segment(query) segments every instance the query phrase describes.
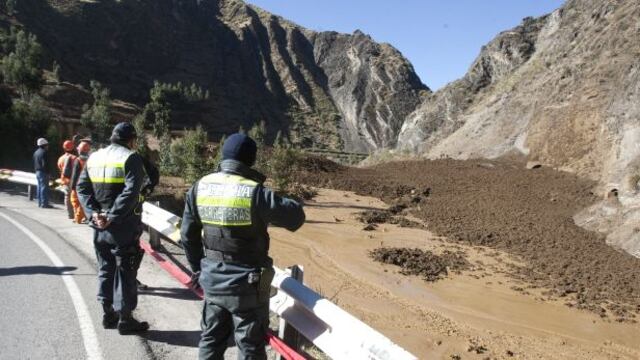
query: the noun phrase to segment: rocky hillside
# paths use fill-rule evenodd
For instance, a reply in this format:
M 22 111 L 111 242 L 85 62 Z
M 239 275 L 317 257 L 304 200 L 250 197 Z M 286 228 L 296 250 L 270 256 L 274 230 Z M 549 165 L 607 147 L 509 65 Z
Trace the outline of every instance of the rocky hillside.
M 238 0 L 133 0 L 111 1 L 51 0 L 20 0 L 14 16 L 0 15 L 3 26 L 18 25 L 37 35 L 51 62 L 55 60 L 61 67 L 61 76 L 64 81 L 85 86 L 93 79 L 100 81 L 112 90 L 114 97 L 139 105 L 144 104 L 154 80 L 169 83 L 195 83 L 211 93 L 208 100 L 181 116 L 174 128 L 202 123 L 214 136 L 235 131 L 241 125 L 248 128 L 258 121 L 265 120 L 271 140 L 280 129 L 302 146 L 363 151 L 394 145 L 404 120 L 417 106 L 428 89 L 417 77 L 410 63 L 390 45 L 379 44 L 359 31 L 351 35 L 310 31 Z
M 530 160 L 574 172 L 627 191 L 636 191 L 640 164 L 640 82 L 640 7 L 637 0 L 568 0 L 565 5 L 548 16 L 525 19 L 520 26 L 500 34 L 484 47 L 466 75 L 429 96 L 407 119 L 399 136 L 397 147 L 423 153 L 432 159 L 444 156 L 463 159 L 478 157 L 494 158 L 514 152 L 527 155 Z

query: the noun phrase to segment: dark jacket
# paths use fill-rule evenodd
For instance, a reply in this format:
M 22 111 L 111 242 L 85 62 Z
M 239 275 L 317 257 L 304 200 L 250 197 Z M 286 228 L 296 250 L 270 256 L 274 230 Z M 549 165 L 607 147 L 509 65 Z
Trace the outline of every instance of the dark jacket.
M 85 165 L 76 187 L 77 192 L 86 214 L 87 218 L 91 218 L 93 212 L 106 212 L 107 218 L 112 221 L 112 226 L 125 228 L 130 227 L 130 231 L 137 231 L 137 227 L 141 221 L 140 215 L 135 213 L 134 210 L 138 204 L 140 194 L 145 178 L 145 174 L 142 157 L 136 153 L 132 153 L 124 163 L 124 184 L 92 183 L 91 179 L 88 172 L 88 163 Z M 113 144 L 109 147 L 118 146 L 122 146 L 117 144 Z
M 86 159 L 83 159 L 79 157 L 72 161 L 70 181 L 69 184 L 69 188 L 73 190 L 75 190 L 76 187 L 80 177 L 84 168 L 84 164 L 86 163 Z
M 201 271 L 200 283 L 207 295 L 240 295 L 251 290 L 247 282 L 248 273 L 257 271 L 256 267 L 247 266 L 232 262 L 221 262 L 205 257 L 204 250 L 209 239 L 202 239 L 203 225 L 198 214 L 196 199 L 197 197 L 198 182 L 196 182 L 186 195 L 184 211 L 181 228 L 181 241 L 193 272 Z M 298 229 L 304 224 L 305 216 L 302 206 L 295 201 L 280 196 L 262 185 L 265 179 L 264 175 L 235 160 L 224 160 L 220 167 L 221 172 L 236 175 L 255 181 L 259 183 L 253 195 L 251 214 L 253 221 L 251 231 L 258 237 L 264 237 L 265 244 L 261 244 L 260 247 L 266 247 L 265 254 L 268 250 L 269 240 L 267 229 L 269 224 L 293 231 Z M 268 263 L 262 266 L 271 266 L 272 261 L 268 257 Z
M 52 169 L 51 168 L 48 157 L 48 151 L 43 148 L 45 147 L 38 147 L 38 149 L 33 153 L 34 169 L 36 171 L 42 171 L 50 175 Z

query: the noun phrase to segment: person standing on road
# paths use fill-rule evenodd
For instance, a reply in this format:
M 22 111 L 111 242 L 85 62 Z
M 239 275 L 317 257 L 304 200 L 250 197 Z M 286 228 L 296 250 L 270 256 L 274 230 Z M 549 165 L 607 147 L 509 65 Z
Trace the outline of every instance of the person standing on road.
M 135 211 L 139 204 L 141 190 L 146 178 L 142 157 L 133 151 L 136 141 L 136 131 L 132 124 L 123 121 L 114 127 L 111 138 L 111 145 L 94 153 L 89 157 L 76 187 L 79 198 L 94 230 L 94 243 L 98 264 L 98 301 L 102 303 L 104 313 L 102 322 L 104 329 L 117 328 L 120 334 L 145 331 L 149 328 L 149 323 L 136 320 L 133 316 L 133 312 L 137 306 L 137 286 L 136 282 L 137 272 L 142 258 L 138 240 L 141 221 L 141 215 Z
M 69 185 L 70 193 L 70 201 L 72 205 L 74 214 L 73 219 L 75 223 L 79 224 L 84 223 L 87 221 L 83 210 L 79 200 L 76 188 L 78 181 L 88 159 L 90 150 L 90 141 L 84 139 L 79 142 L 77 149 L 78 156 L 73 163 Z
M 69 220 L 70 219 L 74 219 L 74 210 L 70 200 L 72 188 L 69 186 L 73 168 L 76 158 L 76 156 L 73 152 L 75 147 L 71 140 L 65 140 L 63 143 L 64 154 L 58 158 L 57 165 L 60 175 L 60 184 L 66 189 L 64 195 L 64 203 L 67 210 Z
M 266 359 L 265 349 L 269 318 L 269 301 L 270 285 L 274 276 L 273 261 L 268 255 L 270 238 L 266 228 L 270 224 L 295 231 L 303 225 L 305 216 L 302 206 L 293 200 L 282 197 L 264 186 L 265 176 L 250 167 L 255 164 L 257 148 L 255 141 L 243 134 L 234 134 L 227 139 L 222 149 L 223 159 L 218 172 L 207 175 L 194 184 L 187 194 L 181 229 L 181 241 L 194 274 L 193 281 L 203 288 L 205 297 L 201 322 L 202 332 L 199 347 L 199 359 L 222 359 L 227 346 L 227 339 L 233 332 L 240 359 Z
M 49 180 L 51 169 L 48 157 L 48 150 L 49 142 L 44 138 L 38 138 L 37 143 L 38 149 L 33 153 L 34 168 L 37 180 L 37 190 L 38 206 L 41 208 L 53 208 L 49 203 Z

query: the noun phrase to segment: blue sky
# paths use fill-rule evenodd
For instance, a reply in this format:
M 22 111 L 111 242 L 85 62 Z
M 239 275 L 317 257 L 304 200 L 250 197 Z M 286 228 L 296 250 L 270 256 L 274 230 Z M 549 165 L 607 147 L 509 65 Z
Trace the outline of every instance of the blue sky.
M 479 52 L 481 47 L 502 31 L 507 30 L 519 24 L 524 17 L 544 15 L 561 6 L 564 1 L 559 0 L 298 0 L 247 0 L 251 3 L 303 26 L 314 30 L 350 33 L 357 29 L 369 34 L 377 41 L 390 43 L 401 51 L 411 62 L 422 81 L 435 91 L 447 83 L 462 77 Z

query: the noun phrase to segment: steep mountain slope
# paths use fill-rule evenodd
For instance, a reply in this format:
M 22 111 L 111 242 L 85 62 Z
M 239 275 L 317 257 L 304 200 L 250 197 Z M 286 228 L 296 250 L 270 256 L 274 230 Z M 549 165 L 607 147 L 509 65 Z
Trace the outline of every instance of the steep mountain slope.
M 547 16 L 535 19 L 528 18 L 517 28 L 502 33 L 485 46 L 465 77 L 432 94 L 405 122 L 398 140 L 398 147 L 423 153 L 432 158 L 447 156 L 461 159 L 479 157 L 493 158 L 513 152 L 526 154 L 532 160 L 563 169 L 606 183 L 613 183 L 629 191 L 636 191 L 640 161 L 640 122 L 640 6 L 637 0 L 569 0 L 564 6 Z
M 210 91 L 211 97 L 196 109 L 182 115 L 174 127 L 179 128 L 201 123 L 214 135 L 235 131 L 241 125 L 247 128 L 261 120 L 266 121 L 270 140 L 281 130 L 290 134 L 293 141 L 303 146 L 364 151 L 394 144 L 404 119 L 420 102 L 421 94 L 429 90 L 419 80 L 410 63 L 389 45 L 375 43 L 371 38 L 359 32 L 352 35 L 313 32 L 237 0 L 152 0 L 92 1 L 70 0 L 23 0 L 18 2 L 16 17 L 2 16 L 2 24 L 16 23 L 37 35 L 51 59 L 60 63 L 63 80 L 84 85 L 94 78 L 109 87 L 115 97 L 140 105 L 144 103 L 153 81 L 194 83 Z

